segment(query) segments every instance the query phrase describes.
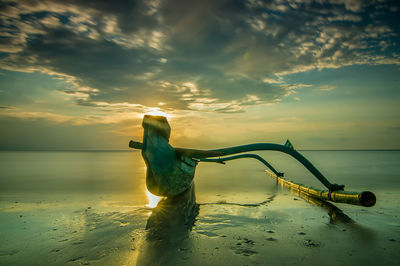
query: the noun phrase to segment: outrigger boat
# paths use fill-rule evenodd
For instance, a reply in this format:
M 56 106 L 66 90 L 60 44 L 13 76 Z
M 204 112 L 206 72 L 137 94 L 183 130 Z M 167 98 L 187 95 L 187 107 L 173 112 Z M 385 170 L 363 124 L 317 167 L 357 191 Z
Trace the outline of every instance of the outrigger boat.
M 196 167 L 199 162 L 213 162 L 225 164 L 226 161 L 243 158 L 253 158 L 259 160 L 269 169 L 268 173 L 280 184 L 315 198 L 322 200 L 371 207 L 376 203 L 376 197 L 371 191 L 356 192 L 344 191 L 344 185 L 333 184 L 308 160 L 302 155 L 294 149 L 292 144 L 288 140 L 285 145 L 270 143 L 258 143 L 211 150 L 202 150 L 182 148 L 174 148 L 169 143 L 171 128 L 166 118 L 162 116 L 157 116 L 145 115 L 143 119 L 142 125 L 144 129 L 143 142 L 130 141 L 129 147 L 136 149 L 140 149 L 147 167 L 146 176 L 146 184 L 149 191 L 156 195 L 168 198 L 177 196 L 192 187 Z M 295 183 L 284 179 L 284 174 L 278 171 L 269 163 L 257 154 L 250 154 L 245 152 L 271 150 L 285 153 L 293 157 L 312 173 L 327 189 L 322 190 Z

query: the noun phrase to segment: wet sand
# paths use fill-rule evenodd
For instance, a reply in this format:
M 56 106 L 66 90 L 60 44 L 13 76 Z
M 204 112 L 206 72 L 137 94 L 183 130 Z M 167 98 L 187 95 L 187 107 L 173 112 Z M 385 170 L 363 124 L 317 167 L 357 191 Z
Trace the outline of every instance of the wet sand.
M 121 206 L 114 202 L 101 201 L 96 203 L 63 201 L 35 201 L 16 202 L 14 197 L 2 198 L 0 211 L 1 230 L 0 265 L 185 265 L 379 265 L 394 265 L 399 261 L 400 227 L 398 214 L 385 209 L 382 201 L 372 208 L 364 208 L 347 206 L 341 215 L 325 206 L 315 205 L 304 199 L 287 191 L 278 190 L 276 195 L 269 195 L 270 200 L 257 206 L 245 206 L 226 204 L 223 200 L 216 204 L 200 204 L 198 216 L 193 210 L 193 205 L 179 206 L 179 201 L 173 207 L 164 205 L 159 209 L 173 214 L 173 218 L 166 216 L 154 220 L 154 213 L 160 210 L 139 206 Z M 393 200 L 390 195 L 382 200 Z M 189 222 L 194 218 L 194 226 Z

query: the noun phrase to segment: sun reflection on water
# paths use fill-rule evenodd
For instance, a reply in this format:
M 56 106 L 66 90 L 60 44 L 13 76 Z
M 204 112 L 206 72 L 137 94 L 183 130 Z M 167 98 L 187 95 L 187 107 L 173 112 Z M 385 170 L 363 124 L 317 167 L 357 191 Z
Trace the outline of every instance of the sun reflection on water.
M 162 197 L 157 196 L 153 194 L 146 189 L 146 193 L 148 200 L 148 204 L 145 206 L 151 208 L 155 208 L 159 202 L 162 198 Z

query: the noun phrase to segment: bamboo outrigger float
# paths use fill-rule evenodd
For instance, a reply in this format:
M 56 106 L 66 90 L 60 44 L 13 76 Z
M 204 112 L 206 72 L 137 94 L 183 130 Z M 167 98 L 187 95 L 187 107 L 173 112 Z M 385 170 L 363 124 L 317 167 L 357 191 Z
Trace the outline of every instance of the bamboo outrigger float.
M 355 205 L 360 205 L 365 207 L 369 207 L 373 206 L 376 202 L 376 198 L 373 193 L 368 191 L 358 192 L 352 192 L 340 190 L 336 191 L 322 190 L 316 188 L 310 187 L 290 181 L 284 179 L 267 170 L 266 173 L 270 175 L 274 179 L 281 185 L 288 188 L 293 191 L 300 192 L 312 197 L 320 199 L 325 201 L 329 201 L 341 203 L 345 203 Z
M 149 191 L 155 195 L 167 197 L 175 197 L 191 187 L 193 180 L 196 166 L 200 162 L 210 162 L 225 163 L 226 161 L 243 158 L 253 158 L 259 160 L 272 171 L 271 175 L 277 182 L 289 187 L 300 191 L 318 199 L 363 206 L 370 207 L 374 205 L 376 201 L 376 197 L 372 192 L 366 191 L 360 193 L 354 192 L 344 191 L 344 185 L 332 184 L 314 165 L 298 152 L 293 147 L 289 141 L 284 145 L 269 143 L 259 143 L 212 150 L 201 150 L 181 148 L 174 148 L 169 143 L 170 133 L 171 129 L 166 118 L 162 116 L 156 116 L 144 115 L 142 126 L 144 127 L 143 143 L 130 141 L 129 147 L 142 150 L 142 155 L 147 166 L 146 177 L 146 184 Z M 257 154 L 242 154 L 245 152 L 263 150 L 273 150 L 282 152 L 292 156 L 297 160 L 315 176 L 328 190 L 320 190 L 291 182 L 283 179 L 283 173 L 279 172 L 269 163 Z

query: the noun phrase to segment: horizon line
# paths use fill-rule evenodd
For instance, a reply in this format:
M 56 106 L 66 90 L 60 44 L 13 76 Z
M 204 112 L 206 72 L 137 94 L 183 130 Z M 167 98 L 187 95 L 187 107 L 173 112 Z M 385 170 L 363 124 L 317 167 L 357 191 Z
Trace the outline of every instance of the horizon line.
M 138 151 L 138 150 L 130 148 L 126 149 L 8 149 L 4 149 L 0 148 L 0 152 L 13 152 L 11 151 L 32 152 L 123 152 Z M 367 148 L 365 149 L 297 149 L 297 151 L 400 151 L 400 148 L 388 149 L 373 149 Z

